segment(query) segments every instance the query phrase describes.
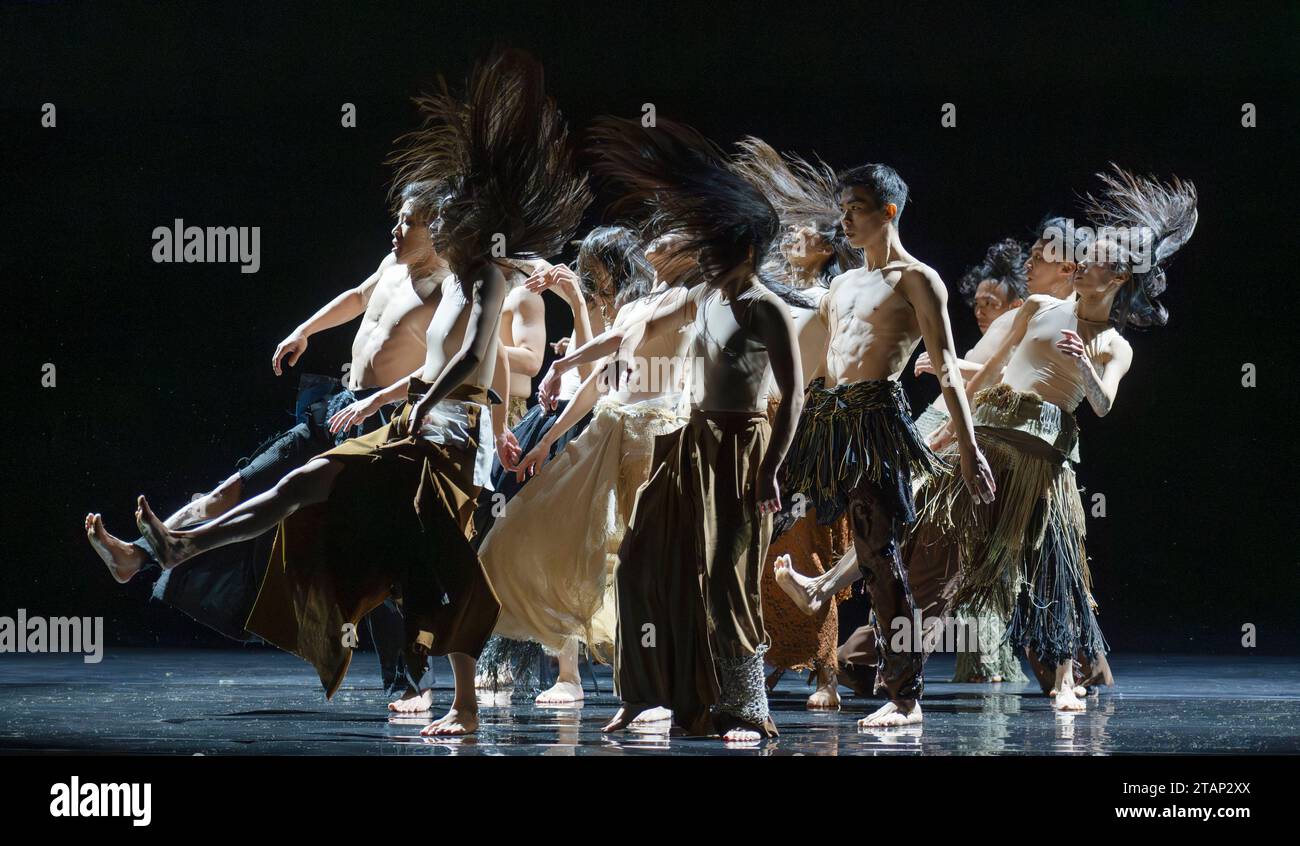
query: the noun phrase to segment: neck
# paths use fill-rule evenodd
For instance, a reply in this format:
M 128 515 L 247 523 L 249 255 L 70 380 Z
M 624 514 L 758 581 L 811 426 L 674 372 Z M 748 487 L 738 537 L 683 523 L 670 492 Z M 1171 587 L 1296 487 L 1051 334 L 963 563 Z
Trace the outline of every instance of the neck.
M 792 287 L 800 290 L 814 287 L 818 285 L 823 265 L 800 267 L 791 265 L 792 274 L 791 279 Z
M 1080 294 L 1076 302 L 1076 313 L 1079 318 L 1094 322 L 1105 322 L 1109 320 L 1115 294 L 1114 290 L 1101 294 Z
M 409 276 L 414 279 L 419 279 L 432 274 L 446 267 L 446 263 L 434 253 L 425 253 L 403 262 L 407 267 Z
M 910 257 L 902 245 L 895 226 L 889 225 L 869 243 L 863 249 L 866 269 L 878 269 L 892 261 Z

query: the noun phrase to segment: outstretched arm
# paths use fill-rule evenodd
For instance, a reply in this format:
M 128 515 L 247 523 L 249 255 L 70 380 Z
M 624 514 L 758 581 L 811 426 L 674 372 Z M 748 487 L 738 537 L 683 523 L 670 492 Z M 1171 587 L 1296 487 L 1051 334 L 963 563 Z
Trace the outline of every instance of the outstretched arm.
M 301 324 L 278 345 L 273 356 L 272 368 L 276 375 L 282 375 L 281 361 L 288 355 L 287 366 L 294 367 L 308 345 L 308 338 L 315 333 L 341 325 L 354 319 L 364 313 L 370 298 L 383 272 L 395 262 L 395 257 L 390 253 L 381 263 L 374 273 L 358 286 L 344 291 L 314 313 L 308 320 Z
M 646 320 L 627 324 L 608 330 L 582 347 L 555 361 L 553 365 L 561 373 L 581 364 L 593 363 L 606 356 L 617 353 L 623 358 L 629 358 L 644 341 L 672 331 L 677 331 L 694 319 L 697 300 L 692 291 L 677 288 L 666 292 L 652 313 Z

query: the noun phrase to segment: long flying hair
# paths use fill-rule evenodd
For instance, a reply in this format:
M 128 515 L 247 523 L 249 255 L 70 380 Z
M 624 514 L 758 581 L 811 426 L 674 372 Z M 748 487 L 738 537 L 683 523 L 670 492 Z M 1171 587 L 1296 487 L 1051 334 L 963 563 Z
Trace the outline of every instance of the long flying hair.
M 622 226 L 600 226 L 589 232 L 582 242 L 575 264 L 575 270 L 586 293 L 590 296 L 596 293 L 594 268 L 601 267 L 609 278 L 615 292 L 614 307 L 618 308 L 649 293 L 655 283 L 655 271 L 645 256 L 640 237 L 634 230 Z
M 832 254 L 821 270 L 819 281 L 826 286 L 838 274 L 863 265 L 862 252 L 849 244 L 841 228 L 837 189 L 838 179 L 834 170 L 819 158 L 813 163 L 789 152 L 783 156 L 762 139 L 750 136 L 736 143 L 739 151 L 733 158 L 732 167 L 762 192 L 775 209 L 783 228 L 808 225 L 831 247 Z M 776 278 L 788 281 L 792 270 L 778 243 L 770 249 L 764 261 L 765 269 Z
M 397 166 L 395 184 L 402 185 L 427 181 L 439 194 L 431 201 L 441 217 L 433 235 L 434 246 L 459 276 L 480 261 L 509 258 L 544 258 L 557 254 L 574 233 L 591 198 L 586 182 L 575 167 L 576 152 L 564 120 L 553 100 L 545 94 L 543 67 L 533 56 L 515 49 L 496 49 L 486 61 L 476 63 L 467 80 L 463 97 L 454 96 L 441 76 L 437 91 L 416 98 L 422 126 L 397 140 L 398 149 L 390 161 Z
M 966 271 L 959 282 L 959 290 L 968 305 L 972 305 L 979 285 L 985 280 L 992 280 L 1006 287 L 1009 300 L 1024 299 L 1028 296 L 1025 262 L 1026 252 L 1020 242 L 1013 238 L 1006 238 L 991 245 L 980 263 Z
M 1111 265 L 1113 269 L 1129 271 L 1130 277 L 1116 297 L 1110 318 L 1119 326 L 1129 325 L 1143 327 L 1164 325 L 1168 319 L 1168 310 L 1156 299 L 1167 287 L 1165 267 L 1174 254 L 1190 239 L 1198 219 L 1196 190 L 1194 185 L 1175 176 L 1167 185 L 1152 177 L 1137 176 L 1111 163 L 1112 172 L 1096 174 L 1104 186 L 1099 195 L 1086 194 L 1084 211 L 1094 225 L 1122 228 L 1149 233 L 1149 269 L 1135 272 L 1136 258 L 1130 253 Z
M 618 184 L 622 194 L 609 209 L 616 216 L 641 221 L 643 236 L 647 241 L 670 232 L 680 236 L 669 249 L 674 253 L 694 254 L 704 281 L 711 282 L 744 263 L 752 253 L 761 282 L 788 303 L 810 308 L 811 304 L 786 285 L 763 274 L 758 267 L 779 234 L 780 223 L 776 211 L 761 191 L 733 170 L 722 151 L 710 140 L 686 124 L 660 119 L 655 127 L 646 127 L 636 120 L 607 117 L 595 121 L 587 137 L 593 172 Z

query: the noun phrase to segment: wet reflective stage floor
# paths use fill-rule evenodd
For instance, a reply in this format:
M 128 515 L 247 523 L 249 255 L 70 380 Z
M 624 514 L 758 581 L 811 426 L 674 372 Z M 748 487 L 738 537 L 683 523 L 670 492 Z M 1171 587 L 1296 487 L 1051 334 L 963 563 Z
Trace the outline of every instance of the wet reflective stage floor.
M 294 657 L 268 649 L 218 650 L 109 649 L 99 665 L 84 664 L 78 655 L 0 655 L 0 753 L 224 755 L 609 755 L 632 754 L 784 755 L 1211 754 L 1300 753 L 1300 660 L 1290 658 L 1112 655 L 1118 687 L 1089 699 L 1086 714 L 1056 715 L 1034 685 L 951 685 L 952 657 L 936 656 L 928 665 L 923 728 L 859 731 L 855 721 L 880 703 L 846 696 L 841 712 L 808 712 L 802 706 L 808 691 L 801 678 L 787 673 L 771 700 L 781 737 L 750 746 L 728 746 L 717 740 L 669 736 L 666 723 L 642 732 L 603 736 L 599 729 L 615 710 L 608 667 L 596 668 L 602 692 L 595 695 L 589 678 L 584 708 L 535 707 L 529 698 L 480 695 L 481 731 L 472 738 L 427 740 L 418 736 L 429 715 L 389 720 L 373 654 L 358 653 L 345 687 L 327 704 L 312 669 Z M 450 671 L 444 660 L 436 667 L 435 714 L 440 715 L 451 698 Z

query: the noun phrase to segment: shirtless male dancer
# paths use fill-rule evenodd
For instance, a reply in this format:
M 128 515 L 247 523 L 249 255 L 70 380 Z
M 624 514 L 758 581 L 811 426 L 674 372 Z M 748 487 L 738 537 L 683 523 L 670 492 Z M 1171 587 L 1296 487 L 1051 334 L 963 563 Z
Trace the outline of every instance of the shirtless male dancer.
M 915 608 L 900 550 L 905 527 L 916 519 L 911 487 L 913 476 L 940 473 L 941 467 L 915 431 L 898 378 L 919 341 L 942 353 L 946 378 L 940 382 L 955 424 L 960 483 L 980 503 L 993 500 L 993 476 L 975 441 L 946 310 L 947 291 L 936 271 L 912 257 L 901 244 L 897 223 L 909 193 L 901 177 L 889 166 L 872 163 L 841 174 L 840 203 L 844 232 L 850 243 L 864 251 L 865 267 L 837 276 L 820 308 L 830 332 L 826 362 L 828 390 L 819 379 L 809 386 L 802 419 L 786 465 L 787 493 L 803 492 L 818 507 L 819 519 L 829 522 L 848 509 L 858 567 L 836 566 L 825 578 L 833 584 L 832 595 L 863 576 L 875 614 L 880 657 L 875 686 L 885 689 L 891 701 L 858 723 L 862 727 L 902 726 L 921 722 L 922 654 L 906 643 L 901 650 L 879 636 L 897 618 L 913 619 Z M 776 576 L 796 602 L 806 602 L 806 596 L 794 585 L 788 561 L 777 562 Z
M 190 531 L 174 531 L 157 519 L 142 496 L 137 524 L 153 544 L 164 567 L 173 568 L 206 550 L 258 535 L 279 524 L 275 554 L 249 628 L 314 663 L 329 697 L 341 686 L 351 655 L 339 642 L 338 631 L 396 590 L 401 590 L 409 640 L 424 654 L 449 654 L 457 686 L 450 711 L 421 732 L 430 735 L 471 733 L 479 725 L 473 687 L 474 658 L 490 632 L 500 608 L 469 540 L 474 503 L 491 465 L 486 405 L 497 359 L 498 325 L 507 288 L 504 274 L 490 256 L 503 235 L 508 257 L 530 258 L 557 252 L 572 234 L 591 195 L 575 173 L 566 127 L 545 92 L 540 64 L 522 51 L 504 50 L 473 68 L 464 103 L 443 92 L 418 101 L 425 116 L 424 128 L 407 136 L 400 175 L 448 186 L 433 244 L 452 269 L 428 329 L 427 357 L 420 379 L 411 378 L 408 402 L 387 426 L 327 452 L 282 479 L 275 488 Z
M 418 369 L 425 355 L 425 333 L 449 268 L 433 247 L 428 227 L 437 214 L 430 199 L 438 193 L 430 183 L 408 183 L 397 192 L 398 220 L 392 231 L 392 249 L 369 278 L 335 297 L 278 344 L 271 362 L 277 376 L 300 360 L 312 335 L 362 317 L 353 341 L 346 387 L 333 379 L 304 374 L 305 394 L 315 394 L 297 425 L 267 442 L 244 466 L 212 490 L 175 511 L 164 521 L 169 528 L 184 528 L 221 515 L 234 506 L 268 490 L 284 475 L 349 435 L 363 434 L 387 422 L 383 403 L 374 405 L 371 425 L 355 420 L 341 427 L 326 422 L 354 403 L 368 403 L 382 387 Z M 154 594 L 229 637 L 247 636 L 244 625 L 265 571 L 267 550 L 256 544 L 244 545 L 238 574 L 226 562 L 206 562 L 179 573 L 164 571 Z M 127 544 L 108 533 L 99 513 L 90 513 L 85 522 L 88 540 L 121 584 L 155 560 L 143 537 Z M 379 651 L 386 687 L 400 684 L 399 641 L 393 642 L 393 611 L 381 608 L 366 618 Z

